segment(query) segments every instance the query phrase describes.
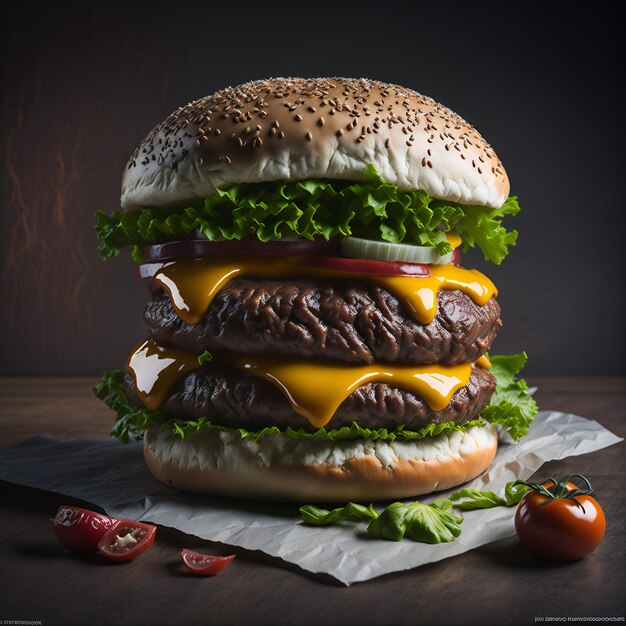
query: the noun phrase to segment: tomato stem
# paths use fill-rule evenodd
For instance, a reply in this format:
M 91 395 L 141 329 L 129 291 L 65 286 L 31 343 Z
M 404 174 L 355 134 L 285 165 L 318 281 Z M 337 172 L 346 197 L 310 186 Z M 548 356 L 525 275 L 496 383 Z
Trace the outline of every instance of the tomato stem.
M 550 502 L 559 499 L 567 499 L 572 501 L 586 513 L 583 504 L 576 499 L 576 496 L 585 495 L 594 496 L 595 492 L 589 480 L 581 474 L 573 473 L 565 476 L 558 482 L 552 476 L 540 483 L 534 483 L 518 480 L 515 484 L 522 484 L 527 486 L 543 496 L 547 499 L 537 506 L 544 506 Z M 578 478 L 585 483 L 585 487 L 581 488 L 577 486 L 573 489 L 568 488 L 568 483 L 573 481 L 574 478 Z M 552 483 L 548 488 L 548 483 Z

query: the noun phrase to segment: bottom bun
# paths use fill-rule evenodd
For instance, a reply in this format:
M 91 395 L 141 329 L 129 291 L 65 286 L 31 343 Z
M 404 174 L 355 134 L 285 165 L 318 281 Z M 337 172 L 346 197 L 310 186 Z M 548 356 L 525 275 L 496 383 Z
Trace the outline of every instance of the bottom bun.
M 297 439 L 281 435 L 264 436 L 255 441 L 226 431 L 204 430 L 185 440 L 165 429 L 151 428 L 146 431 L 144 441 L 144 454 L 147 465 L 156 478 L 166 484 L 185 491 L 248 499 L 312 502 L 334 502 L 383 500 L 405 498 L 451 488 L 476 477 L 491 464 L 497 450 L 497 432 L 494 425 L 472 427 L 465 432 L 455 431 L 414 441 L 400 440 L 389 442 L 369 439 L 336 441 L 310 438 Z

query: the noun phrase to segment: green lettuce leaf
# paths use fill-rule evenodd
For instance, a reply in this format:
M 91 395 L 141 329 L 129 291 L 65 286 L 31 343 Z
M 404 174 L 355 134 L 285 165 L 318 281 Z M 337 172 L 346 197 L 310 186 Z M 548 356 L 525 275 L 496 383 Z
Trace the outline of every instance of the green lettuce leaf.
M 330 511 L 311 505 L 302 506 L 299 510 L 305 524 L 318 526 L 335 524 L 345 521 L 369 521 L 367 532 L 371 537 L 399 541 L 406 537 L 418 542 L 423 542 L 432 544 L 450 542 L 460 535 L 463 518 L 453 512 L 452 502 L 448 499 L 440 498 L 427 505 L 415 501 L 410 503 L 396 502 L 389 505 L 379 514 L 374 510 L 372 502 L 367 506 L 350 502 L 346 506 L 337 508 Z
M 516 481 L 512 481 L 506 484 L 505 489 L 505 499 L 508 507 L 518 504 L 527 492 L 533 489 L 528 485 L 518 480 Z
M 186 207 L 166 208 L 149 207 L 136 211 L 117 210 L 109 216 L 99 210 L 95 227 L 99 240 L 98 252 L 105 259 L 118 254 L 123 247 L 133 246 L 133 258 L 141 263 L 141 246 L 174 240 L 198 231 L 210 241 L 235 240 L 254 234 L 262 241 L 293 236 L 309 239 L 353 236 L 396 243 L 403 242 L 435 247 L 441 256 L 451 249 L 444 233 L 453 229 L 463 238 L 464 250 L 478 245 L 485 258 L 499 265 L 508 252 L 508 246 L 515 245 L 518 232 L 506 230 L 501 221 L 505 215 L 515 215 L 519 210 L 517 199 L 511 196 L 500 208 L 467 205 L 435 199 L 423 191 L 400 191 L 397 186 L 384 182 L 373 166 L 368 165 L 363 182 L 327 180 L 311 180 L 249 184 L 236 184 L 226 189 L 215 188 L 215 194 Z
M 348 502 L 346 506 L 328 510 L 319 508 L 313 505 L 303 505 L 299 510 L 304 523 L 311 525 L 329 525 L 344 521 L 357 521 L 364 520 L 375 519 L 379 516 L 373 508 L 373 504 L 366 506 L 352 502 Z
M 439 497 L 427 506 L 416 501 L 410 503 L 396 502 L 389 505 L 379 514 L 374 510 L 372 502 L 367 506 L 350 502 L 346 506 L 337 508 L 330 511 L 311 505 L 301 506 L 299 510 L 305 524 L 318 526 L 335 524 L 345 521 L 355 521 L 370 520 L 367 530 L 368 534 L 373 537 L 399 541 L 406 536 L 415 541 L 430 543 L 442 543 L 452 541 L 461 534 L 461 524 L 464 517 L 455 515 L 452 509 L 456 508 L 466 511 L 504 506 L 510 507 L 518 504 L 531 487 L 522 481 L 517 480 L 506 483 L 504 499 L 492 491 L 484 491 L 472 488 L 465 488 L 453 493 L 447 498 Z
M 454 493 L 449 496 L 449 500 L 452 502 L 454 507 L 464 510 L 470 510 L 492 508 L 498 506 L 512 506 L 518 504 L 526 493 L 532 488 L 527 485 L 517 480 L 507 483 L 505 487 L 504 498 L 500 497 L 495 492 L 478 490 L 473 488 L 465 488 Z
M 483 509 L 506 505 L 506 501 L 494 492 L 478 490 L 474 488 L 465 488 L 450 495 L 449 499 L 453 502 L 455 507 L 465 510 Z
M 205 350 L 203 353 L 198 356 L 197 360 L 199 365 L 201 366 L 206 364 L 213 360 L 213 356 L 209 351 Z
M 488 422 L 502 425 L 509 433 L 513 439 L 517 441 L 527 433 L 531 423 L 538 411 L 538 407 L 535 401 L 528 392 L 528 384 L 522 379 L 515 378 L 524 366 L 527 360 L 527 353 L 523 352 L 515 355 L 491 357 L 492 367 L 490 371 L 496 378 L 497 383 L 496 390 L 489 405 L 481 412 L 480 417 Z
M 395 502 L 386 507 L 378 516 L 369 523 L 367 530 L 368 534 L 373 537 L 398 541 L 402 540 L 405 536 L 415 541 L 433 544 L 443 543 L 452 541 L 460 535 L 463 518 L 453 513 L 450 501 L 441 498 L 428 505 L 423 504 L 417 501 L 410 503 Z

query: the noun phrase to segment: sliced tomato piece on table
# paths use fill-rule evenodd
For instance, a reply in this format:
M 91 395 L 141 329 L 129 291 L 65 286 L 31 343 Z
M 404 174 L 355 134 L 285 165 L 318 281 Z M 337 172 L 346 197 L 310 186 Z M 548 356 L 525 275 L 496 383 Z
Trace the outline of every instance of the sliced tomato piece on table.
M 87 553 L 97 551 L 99 542 L 107 531 L 118 521 L 117 519 L 97 512 L 69 505 L 61 505 L 52 521 L 55 534 L 60 543 L 71 551 Z
M 129 561 L 134 559 L 142 554 L 151 547 L 154 542 L 157 529 L 154 525 L 145 523 L 127 520 L 120 520 L 105 533 L 98 545 L 99 552 L 111 560 L 116 561 Z
M 221 556 L 206 555 L 187 549 L 183 549 L 181 553 L 182 559 L 187 570 L 194 575 L 205 576 L 215 575 L 226 567 L 235 557 L 235 555 Z

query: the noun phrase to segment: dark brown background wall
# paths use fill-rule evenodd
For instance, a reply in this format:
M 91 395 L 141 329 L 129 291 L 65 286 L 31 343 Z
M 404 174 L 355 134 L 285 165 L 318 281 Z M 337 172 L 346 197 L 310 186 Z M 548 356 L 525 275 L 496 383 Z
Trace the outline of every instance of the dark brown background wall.
M 21 3 L 2 18 L 2 200 L 0 252 L 2 261 L 0 374 L 92 374 L 121 365 L 131 347 L 143 337 L 141 310 L 146 296 L 127 254 L 106 264 L 99 260 L 92 228 L 94 211 L 118 208 L 120 174 L 129 154 L 150 129 L 178 106 L 229 84 L 276 75 L 329 75 L 366 76 L 403 84 L 441 100 L 475 125 L 492 145 L 504 162 L 524 211 L 513 221 L 521 234 L 518 246 L 499 269 L 484 265 L 475 253 L 471 262 L 487 272 L 500 288 L 505 327 L 496 344 L 498 351 L 528 350 L 530 373 L 616 373 L 624 371 L 624 294 L 623 107 L 618 97 L 622 71 L 620 21 L 608 4 L 546 3 L 471 3 L 328 3 L 257 4 L 158 1 L 130 3 Z

